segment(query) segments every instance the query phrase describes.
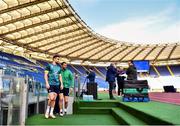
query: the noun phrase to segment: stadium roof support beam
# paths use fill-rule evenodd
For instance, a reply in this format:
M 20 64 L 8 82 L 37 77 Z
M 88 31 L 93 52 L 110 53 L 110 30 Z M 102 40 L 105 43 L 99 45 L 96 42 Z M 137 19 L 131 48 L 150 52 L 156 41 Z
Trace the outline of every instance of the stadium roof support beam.
M 1 41 L 0 46 L 3 46 L 7 44 L 3 41 Z M 9 43 L 8 42 L 8 44 L 9 44 Z
M 111 53 L 114 51 L 119 50 L 119 48 L 117 48 L 112 51 L 111 49 L 112 52 Z M 103 57 L 104 57 L 105 56 L 101 57 L 100 61 Z M 106 60 L 101 60 L 104 61 L 108 61 Z
M 37 48 L 43 47 L 47 45 L 50 45 L 50 43 L 45 44 L 45 45 L 40 46 L 36 47 L 33 47 L 33 50 L 32 49 L 32 47 L 23 43 L 21 43 L 15 42 L 18 44 L 15 44 L 21 47 L 26 48 L 30 50 L 35 51 L 39 50 L 37 51 L 42 52 L 43 52 L 45 51 Z M 55 40 L 57 41 L 50 42 L 53 44 L 56 42 L 60 42 L 60 40 Z M 14 41 L 10 41 L 10 43 L 14 43 Z M 1 37 L 0 38 L 6 39 L 7 38 Z M 52 49 L 56 48 L 57 47 L 53 47 Z M 65 38 L 64 40 L 66 40 Z M 62 45 L 61 43 L 60 45 Z M 76 36 L 77 36 L 77 35 L 76 34 Z M 49 50 L 49 49 L 48 48 L 48 50 Z
M 57 46 L 61 46 L 65 44 L 71 43 L 72 42 L 79 41 L 79 40 L 87 38 L 89 36 L 83 36 L 85 37 L 78 38 L 65 43 L 61 43 L 56 46 L 49 49 L 45 51 L 47 52 L 56 48 L 57 48 Z M 77 36 L 77 35 L 76 34 L 76 36 Z
M 108 59 L 108 61 L 110 61 L 116 56 L 120 53 L 124 51 L 130 47 L 128 46 L 123 49 L 119 51 L 113 56 Z
M 168 56 L 167 60 L 169 60 L 172 54 L 177 47 L 177 44 L 176 44 L 171 51 Z
M 53 22 L 60 20 L 62 20 L 70 17 L 71 16 L 73 15 L 71 14 L 67 15 L 64 16 L 60 17 L 59 17 L 52 19 L 41 22 L 27 26 L 17 29 L 4 33 L 0 35 L 0 36 L 4 36 L 8 34 L 13 34 L 11 33 L 17 32 L 31 28 L 45 24 Z
M 51 36 L 45 37 L 41 39 L 39 39 L 35 41 L 33 41 L 29 43 L 28 43 L 24 45 L 28 45 L 40 42 L 41 41 L 49 39 L 55 37 L 59 36 L 64 35 L 78 31 L 83 29 L 84 28 L 80 29 L 82 28 L 78 28 L 76 29 L 70 30 L 66 32 L 67 31 L 60 33 L 56 34 Z
M 68 37 L 64 37 L 64 38 L 53 41 L 40 46 L 39 46 L 35 48 L 39 48 L 49 45 L 53 45 L 55 43 L 60 43 L 61 42 L 69 39 L 69 35 Z M 76 37 L 76 34 L 72 36 L 72 37 Z
M 1 23 L 0 26 L 0 27 L 3 26 L 16 22 L 30 18 L 35 17 L 40 15 L 45 14 L 56 11 L 61 10 L 67 8 L 67 6 L 63 5 L 62 7 L 58 7 L 47 10 L 42 11 L 35 13 L 22 17 L 10 20 L 6 22 Z
M 0 11 L 0 14 L 6 13 L 10 11 L 12 11 L 23 8 L 34 5 L 48 1 L 50 0 L 36 0 L 34 1 L 22 4 L 15 6 L 14 6 L 10 8 L 5 9 Z
M 19 39 L 24 39 L 35 35 L 42 34 L 46 32 L 48 32 L 59 29 L 65 28 L 73 25 L 79 22 L 72 22 L 70 23 L 66 23 L 66 24 L 55 27 L 49 28 L 51 29 L 46 29 L 41 31 L 30 34 L 27 35 L 17 39 L 13 39 L 16 41 L 21 40 Z
M 159 56 L 167 46 L 167 45 L 163 47 L 156 56 L 154 60 L 155 62 Z
M 97 54 L 103 50 L 103 49 L 111 47 L 112 45 L 107 46 L 109 47 L 104 47 L 100 49 L 100 50 L 93 54 L 92 54 L 86 58 L 85 57 L 86 60 L 89 59 Z M 90 51 L 93 50 L 92 48 Z M 103 45 L 105 45 L 104 43 Z M 96 61 L 95 59 L 94 61 Z M 106 42 L 106 44 L 107 44 L 107 43 Z M 93 60 L 92 59 L 92 61 L 93 61 Z
M 96 40 L 98 41 L 94 41 L 93 43 L 90 43 L 87 45 L 75 50 L 67 54 L 67 56 L 72 54 L 76 52 L 77 50 L 81 50 L 82 49 L 90 46 L 91 45 L 101 41 L 102 40 Z M 77 44 L 76 46 L 78 46 Z M 93 39 L 94 39 L 94 38 L 93 37 Z
M 142 52 L 148 47 L 146 47 L 142 49 L 131 59 L 133 60 Z
M 79 57 L 95 49 L 93 48 L 91 49 L 90 49 L 83 53 L 77 56 Z M 106 44 L 108 43 L 103 43 L 101 46 L 105 45 Z M 88 58 L 84 59 L 87 60 L 87 59 Z
M 94 56 L 100 52 L 96 52 L 96 53 L 88 57 L 89 58 L 93 57 Z M 111 45 L 110 45 L 107 47 L 105 48 L 109 48 L 115 45 L 113 44 Z M 104 48 L 99 51 L 101 52 Z
M 101 59 L 109 53 L 113 51 L 113 49 L 110 50 L 105 53 L 100 57 L 98 58 Z M 114 46 L 113 44 L 114 48 L 116 48 L 115 45 Z
M 0 40 L 4 41 L 11 44 L 16 45 L 20 47 L 23 47 L 24 49 L 24 45 L 21 43 L 16 42 L 16 44 L 14 41 L 7 39 L 9 38 L 0 37 Z M 32 51 L 39 52 L 43 53 L 44 51 L 39 49 L 35 49 L 28 46 L 26 47 L 25 48 Z
M 61 42 L 69 39 L 69 36 L 64 38 L 56 40 L 49 43 L 46 43 L 46 44 L 37 47 L 37 48 L 40 48 L 48 45 L 53 45 L 54 43 L 61 43 Z M 73 35 L 72 37 L 74 36 L 74 37 L 76 37 L 76 35 Z M 52 49 L 54 49 L 53 47 Z M 59 44 L 62 45 L 62 44 Z M 64 44 L 64 43 L 63 43 Z M 59 46 L 59 45 L 58 46 Z
M 73 44 L 72 46 L 65 48 L 64 49 L 57 52 L 58 53 L 62 52 L 75 46 Z M 89 40 L 83 41 L 83 43 L 93 40 L 95 38 L 90 38 Z
M 122 57 L 121 57 L 119 61 L 121 61 L 127 56 L 131 53 L 136 49 L 140 47 L 135 47 L 133 48 L 129 51 Z
M 149 52 L 150 52 L 156 49 L 158 47 L 156 46 L 152 48 Z M 143 59 L 144 60 L 148 57 L 150 53 L 146 55 L 145 56 Z

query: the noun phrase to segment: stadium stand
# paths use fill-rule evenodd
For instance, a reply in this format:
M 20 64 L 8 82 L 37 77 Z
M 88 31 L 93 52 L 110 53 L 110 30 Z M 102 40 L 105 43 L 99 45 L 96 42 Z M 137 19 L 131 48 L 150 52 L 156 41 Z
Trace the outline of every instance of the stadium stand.
M 180 65 L 173 65 L 175 66 L 170 66 L 171 70 L 173 71 L 174 75 L 179 76 L 180 76 Z
M 95 67 L 104 75 L 106 75 L 106 70 L 107 72 L 106 68 L 107 67 Z
M 159 72 L 161 76 L 170 76 L 170 74 L 166 66 L 158 66 L 156 67 Z
M 14 70 L 18 71 L 19 76 L 25 77 L 27 75 L 37 81 L 43 84 L 44 82 L 44 69 L 46 65 L 47 67 L 48 62 L 40 60 L 37 60 L 36 63 L 34 63 L 25 58 L 18 56 L 2 52 L 0 52 L 0 60 L 1 66 L 10 66 L 15 69 Z M 94 66 L 95 71 L 97 76 L 96 78 L 96 82 L 98 83 L 99 88 L 103 90 L 108 88 L 108 86 L 107 82 L 105 82 L 106 71 L 106 67 L 98 66 Z M 82 85 L 83 84 L 87 81 L 86 78 L 86 71 L 88 70 L 89 66 L 74 65 L 70 64 L 69 63 L 68 67 L 72 72 L 80 75 L 80 80 Z M 171 76 L 171 75 L 166 66 L 155 66 L 161 76 Z M 170 69 L 171 69 L 175 76 L 180 76 L 180 66 L 174 65 L 176 66 L 172 66 L 171 64 Z M 158 75 L 152 66 L 150 68 L 149 77 L 157 77 Z M 5 73 L 6 74 L 15 76 L 16 74 L 16 72 L 6 68 Z M 14 59 L 18 59 L 19 63 L 18 61 Z M 142 76 L 139 78 L 143 78 L 143 76 Z

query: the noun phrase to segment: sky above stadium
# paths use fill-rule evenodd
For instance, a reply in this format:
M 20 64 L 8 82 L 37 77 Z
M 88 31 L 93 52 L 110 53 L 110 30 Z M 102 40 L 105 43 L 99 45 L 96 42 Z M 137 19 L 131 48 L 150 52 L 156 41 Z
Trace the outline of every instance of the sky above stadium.
M 129 42 L 144 43 L 152 44 L 157 43 L 169 43 L 180 42 L 180 0 L 69 0 L 70 3 L 79 15 L 87 24 L 89 26 L 96 32 L 107 37 L 118 40 L 123 41 Z

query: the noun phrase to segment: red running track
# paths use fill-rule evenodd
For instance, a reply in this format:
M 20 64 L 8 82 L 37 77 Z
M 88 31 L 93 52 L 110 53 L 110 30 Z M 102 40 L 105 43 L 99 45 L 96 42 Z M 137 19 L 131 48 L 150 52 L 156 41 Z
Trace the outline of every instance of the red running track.
M 152 92 L 148 94 L 150 95 L 149 96 L 151 100 L 156 101 L 168 103 L 179 105 L 180 105 L 180 93 L 170 93 L 156 92 Z

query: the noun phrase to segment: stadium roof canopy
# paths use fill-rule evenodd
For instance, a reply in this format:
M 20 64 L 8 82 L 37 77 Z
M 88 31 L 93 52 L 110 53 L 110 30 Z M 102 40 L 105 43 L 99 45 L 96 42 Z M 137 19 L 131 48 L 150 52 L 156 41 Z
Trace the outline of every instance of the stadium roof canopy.
M 60 54 L 62 57 L 71 61 L 74 60 L 97 62 L 125 62 L 131 60 L 140 60 L 161 61 L 180 60 L 180 43 L 168 44 L 164 44 L 148 45 L 146 44 L 142 45 L 130 43 L 109 39 L 94 32 L 78 15 L 71 6 L 68 1 L 64 0 L 0 0 L 0 40 L 1 50 L 14 52 L 19 51 L 23 52 L 27 54 L 31 54 L 32 57 L 44 59 L 50 59 L 52 55 L 56 54 Z

